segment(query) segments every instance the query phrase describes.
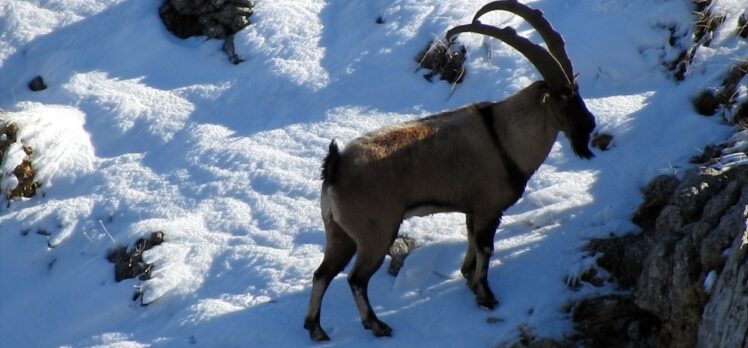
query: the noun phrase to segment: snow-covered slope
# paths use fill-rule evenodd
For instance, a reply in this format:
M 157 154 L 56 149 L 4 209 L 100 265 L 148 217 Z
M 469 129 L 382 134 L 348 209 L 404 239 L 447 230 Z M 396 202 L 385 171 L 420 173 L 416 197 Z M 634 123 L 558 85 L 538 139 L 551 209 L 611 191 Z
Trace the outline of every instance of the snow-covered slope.
M 317 0 L 257 0 L 251 25 L 236 35 L 236 48 L 245 63 L 230 65 L 216 40 L 177 39 L 165 30 L 158 16 L 159 0 L 8 0 L 0 4 L 0 104 L 0 120 L 18 123 L 20 144 L 34 148 L 33 161 L 41 187 L 35 198 L 2 202 L 0 216 L 0 347 L 100 346 L 151 347 L 295 347 L 312 345 L 302 324 L 312 273 L 321 259 L 324 239 L 318 208 L 320 162 L 332 137 L 343 144 L 361 133 L 381 126 L 480 101 L 502 99 L 540 77 L 523 57 L 500 43 L 471 34 L 459 38 L 468 48 L 467 78 L 458 87 L 425 81 L 414 60 L 418 51 L 453 25 L 466 23 L 483 3 L 464 0 L 325 1 Z M 408 220 L 401 229 L 420 243 L 396 279 L 380 270 L 371 281 L 370 296 L 381 318 L 394 328 L 393 338 L 379 341 L 362 329 L 343 274 L 333 282 L 324 302 L 322 324 L 334 340 L 327 346 L 486 346 L 513 341 L 522 330 L 539 336 L 562 337 L 571 327 L 564 305 L 599 289 L 570 289 L 564 281 L 579 274 L 592 261 L 580 251 L 585 239 L 637 231 L 628 218 L 640 200 L 640 189 L 654 174 L 678 172 L 701 145 L 725 139 L 732 130 L 719 119 L 696 116 L 689 100 L 699 89 L 717 84 L 733 59 L 746 55 L 746 45 L 731 35 L 742 1 L 718 1 L 730 15 L 710 47 L 699 50 L 689 77 L 678 85 L 662 64 L 676 57 L 678 49 L 668 45 L 669 27 L 684 35 L 691 27 L 690 1 L 609 0 L 533 1 L 564 36 L 583 96 L 597 118 L 598 130 L 614 134 L 614 147 L 591 161 L 576 159 L 563 136 L 529 184 L 523 199 L 507 212 L 497 237 L 489 278 L 501 305 L 493 312 L 480 311 L 458 272 L 464 249 L 464 218 L 457 213 Z M 143 255 L 154 267 L 151 280 L 116 282 L 106 253 L 117 245 L 129 245 L 153 231 L 164 231 L 166 241 Z M 516 25 L 519 32 L 537 40 L 537 35 L 518 19 L 505 14 L 489 14 L 483 22 L 499 25 Z M 25 84 L 40 74 L 49 88 L 32 93 Z M 135 291 L 143 291 L 142 299 L 132 301 Z

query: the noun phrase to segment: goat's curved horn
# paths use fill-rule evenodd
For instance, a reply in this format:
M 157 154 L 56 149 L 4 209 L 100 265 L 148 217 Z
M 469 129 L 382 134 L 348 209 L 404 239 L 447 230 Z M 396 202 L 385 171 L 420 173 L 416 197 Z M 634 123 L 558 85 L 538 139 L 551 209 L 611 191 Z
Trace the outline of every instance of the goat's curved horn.
M 571 81 L 575 80 L 571 62 L 566 52 L 564 40 L 561 35 L 557 32 L 543 15 L 542 11 L 532 8 L 520 3 L 516 0 L 500 0 L 487 4 L 477 11 L 473 18 L 474 23 L 483 15 L 492 11 L 501 10 L 513 13 L 521 17 L 531 25 L 540 35 L 545 42 L 550 52 L 561 65 L 567 77 Z
M 527 57 L 536 68 L 546 82 L 552 89 L 556 90 L 571 87 L 571 81 L 564 71 L 558 60 L 543 47 L 534 43 L 523 37 L 518 35 L 514 29 L 510 27 L 501 28 L 485 25 L 479 22 L 475 22 L 470 24 L 458 26 L 449 30 L 446 35 L 446 39 L 449 43 L 455 35 L 465 32 L 472 32 L 487 35 L 503 41 L 511 46 Z

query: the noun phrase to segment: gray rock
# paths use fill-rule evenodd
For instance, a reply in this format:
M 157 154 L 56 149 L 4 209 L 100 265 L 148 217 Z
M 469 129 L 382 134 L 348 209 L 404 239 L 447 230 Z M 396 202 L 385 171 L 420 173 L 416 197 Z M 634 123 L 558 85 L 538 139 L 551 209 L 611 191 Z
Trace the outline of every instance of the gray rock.
M 726 262 L 713 287 L 710 298 L 703 311 L 701 325 L 698 331 L 697 347 L 748 347 L 748 230 L 746 226 L 746 218 L 748 218 L 748 187 L 743 187 L 741 201 L 725 217 L 731 221 L 724 223 L 724 230 L 738 231 L 740 233 L 732 234 L 734 238 L 727 252 L 728 256 Z M 722 230 L 723 224 L 719 224 Z
M 31 80 L 28 84 L 29 89 L 32 91 L 40 91 L 44 90 L 48 87 L 47 86 L 41 76 L 37 76 Z
M 411 238 L 406 235 L 401 235 L 396 238 L 390 248 L 389 253 L 391 257 L 390 265 L 388 271 L 389 275 L 397 276 L 397 275 L 404 264 L 404 261 L 411 251 L 417 248 L 417 244 L 415 239 Z
M 645 190 L 645 201 L 635 215 L 643 233 L 609 240 L 598 240 L 590 243 L 589 250 L 603 253 L 597 265 L 609 271 L 622 286 L 633 287 L 633 299 L 629 301 L 585 301 L 588 315 L 581 321 L 575 313 L 576 328 L 581 334 L 580 342 L 587 342 L 589 346 L 632 347 L 641 346 L 668 347 L 748 347 L 748 232 L 745 227 L 748 214 L 748 166 L 739 166 L 723 171 L 706 168 L 697 168 L 687 173 L 680 182 L 663 177 L 656 178 Z M 657 330 L 641 330 L 634 317 L 621 323 L 626 313 L 648 314 L 656 318 Z M 612 337 L 625 338 L 614 341 L 591 340 L 601 331 Z M 613 303 L 610 308 L 603 307 L 600 303 Z M 621 315 L 610 315 L 611 311 Z
M 644 201 L 637 210 L 633 216 L 632 221 L 644 229 L 650 229 L 663 207 L 667 204 L 674 193 L 680 182 L 677 178 L 671 175 L 660 175 L 652 180 L 644 189 Z

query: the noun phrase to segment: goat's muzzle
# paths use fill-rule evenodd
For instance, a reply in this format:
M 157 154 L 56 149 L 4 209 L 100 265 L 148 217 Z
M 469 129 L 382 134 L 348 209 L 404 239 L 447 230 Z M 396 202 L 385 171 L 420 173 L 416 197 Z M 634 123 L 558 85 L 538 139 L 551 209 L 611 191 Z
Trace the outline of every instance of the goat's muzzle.
M 564 109 L 564 116 L 566 124 L 563 130 L 570 142 L 574 153 L 581 158 L 588 159 L 595 157 L 589 147 L 591 135 L 596 126 L 595 119 L 591 112 L 587 108 L 581 96 L 576 94 L 568 101 Z

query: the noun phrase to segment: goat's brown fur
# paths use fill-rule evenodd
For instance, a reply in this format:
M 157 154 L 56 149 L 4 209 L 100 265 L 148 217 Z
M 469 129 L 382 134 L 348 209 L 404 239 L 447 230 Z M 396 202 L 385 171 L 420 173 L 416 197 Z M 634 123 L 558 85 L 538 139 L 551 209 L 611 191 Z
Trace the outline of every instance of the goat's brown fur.
M 433 134 L 437 129 L 432 125 L 421 123 L 414 123 L 412 124 L 407 124 L 390 129 L 376 137 L 372 138 L 369 144 L 372 154 L 374 158 L 383 159 L 400 150 Z

